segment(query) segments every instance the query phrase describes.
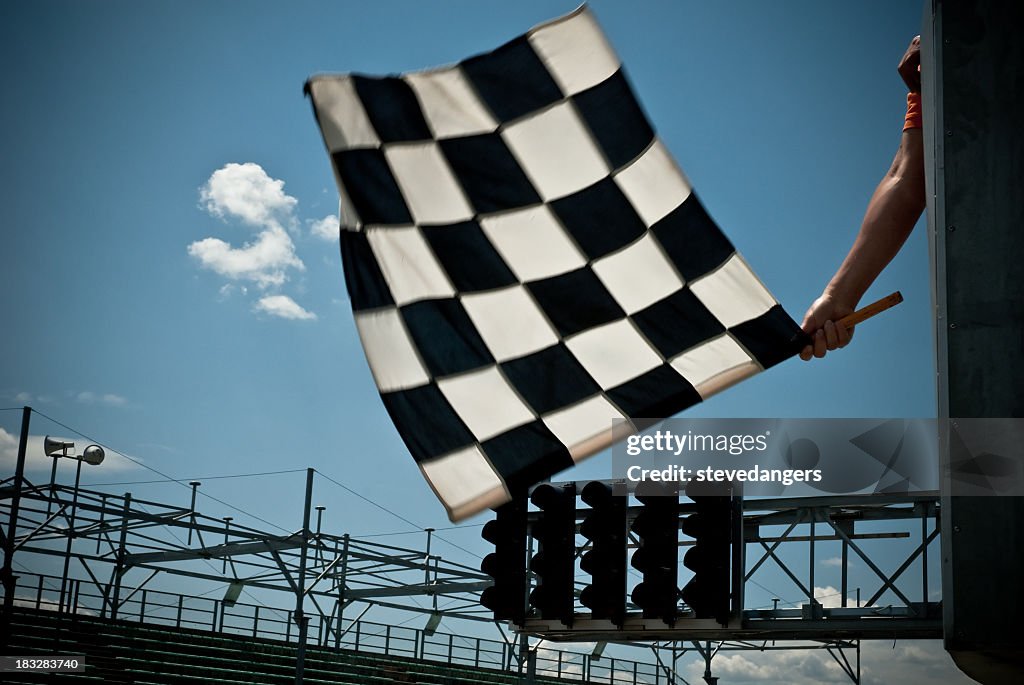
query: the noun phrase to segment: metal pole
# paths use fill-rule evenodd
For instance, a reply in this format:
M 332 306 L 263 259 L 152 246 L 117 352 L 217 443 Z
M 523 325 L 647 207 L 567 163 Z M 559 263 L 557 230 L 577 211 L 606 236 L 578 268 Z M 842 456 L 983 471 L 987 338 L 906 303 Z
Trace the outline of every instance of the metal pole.
M 229 532 L 230 522 L 234 519 L 230 515 L 222 518 L 225 522 L 224 537 L 224 545 L 227 546 L 229 539 Z M 229 555 L 225 555 L 222 561 L 222 573 L 226 573 L 226 569 L 228 561 Z
M 64 457 L 66 450 L 62 450 L 62 454 L 56 454 L 52 455 L 52 463 L 50 480 L 49 485 L 51 496 L 55 489 L 57 465 L 60 458 Z
M 79 457 L 76 469 L 75 483 L 72 498 L 72 505 L 67 534 L 67 539 L 66 550 L 61 581 L 61 587 L 60 600 L 58 608 L 58 614 L 66 608 L 70 611 L 70 604 L 65 608 L 65 594 L 67 586 L 71 554 L 74 536 L 74 529 L 76 518 L 77 503 L 82 465 L 82 461 Z
M 731 592 L 732 596 L 731 614 L 730 621 L 742 619 L 745 601 L 744 578 L 746 566 L 745 559 L 745 548 L 743 524 L 743 493 L 742 482 L 732 491 L 730 516 L 732 520 L 731 533 L 733 537 L 731 546 L 732 566 Z
M 705 641 L 705 649 L 702 651 L 705 658 L 705 670 L 703 678 L 708 685 L 716 685 L 718 681 L 717 677 L 712 676 L 712 659 L 714 654 L 712 650 L 710 641 Z
M 430 580 L 429 566 L 430 558 L 432 533 L 436 530 L 433 528 L 426 528 L 425 531 L 427 536 L 426 543 L 426 548 L 424 564 L 424 570 L 425 574 L 424 581 L 425 586 L 429 586 Z
M 857 679 L 856 681 L 857 685 L 860 685 L 861 681 L 861 642 L 858 638 L 857 643 L 856 653 L 857 667 Z
M 927 507 L 922 507 L 921 543 L 922 549 L 922 601 L 926 606 L 929 601 L 928 562 L 928 544 L 927 539 L 928 529 Z
M 188 543 L 190 546 L 192 542 L 193 530 L 195 523 L 195 509 L 197 492 L 197 488 L 201 485 L 201 481 L 190 481 L 191 491 L 190 516 L 190 525 L 188 533 Z
M 51 455 L 52 459 L 52 464 L 49 485 L 50 497 L 47 503 L 47 516 L 51 515 L 51 506 L 54 500 L 54 496 L 56 489 L 56 479 L 58 464 L 61 458 L 69 456 L 67 454 L 68 445 L 65 445 L 61 450 L 61 454 L 55 454 Z
M 2 579 L 4 590 L 3 616 L 4 648 L 8 646 L 12 636 L 11 623 L 17 580 L 13 572 L 13 557 L 15 545 L 26 456 L 26 452 L 30 421 L 32 409 L 26 405 L 23 409 L 21 429 L 17 458 L 13 493 L 10 517 L 7 534 L 4 543 L 4 561 L 0 575 Z
M 843 539 L 841 549 L 841 564 L 842 568 L 841 575 L 841 594 L 842 592 L 841 605 L 842 608 L 847 608 L 848 604 L 848 541 Z
M 350 538 L 347 532 L 343 537 L 343 546 L 341 566 L 341 571 L 337 580 L 338 586 L 338 599 L 337 624 L 335 646 L 336 649 L 340 649 L 340 642 L 342 635 L 341 631 L 345 604 L 345 586 L 348 562 L 349 542 Z
M 117 566 L 115 570 L 114 589 L 111 605 L 111 619 L 116 619 L 119 606 L 119 598 L 121 582 L 121 577 L 125 571 L 124 566 L 124 559 L 127 553 L 126 548 L 128 518 L 130 514 L 131 500 L 132 496 L 131 493 L 125 492 L 118 553 L 117 554 Z M 180 608 L 179 610 L 179 620 L 180 618 Z
M 101 508 L 98 522 L 100 529 L 105 528 L 105 519 L 107 499 L 107 494 L 100 494 L 101 502 Z M 96 554 L 99 555 L 101 551 L 101 545 L 103 538 L 101 535 L 96 535 Z
M 296 658 L 296 685 L 302 685 L 303 681 L 308 621 L 303 609 L 304 601 L 306 566 L 310 533 L 311 501 L 312 497 L 314 469 L 309 467 L 307 471 L 302 532 L 303 543 L 300 552 L 299 579 L 296 591 L 296 608 L 294 614 L 298 629 L 298 644 Z
M 321 542 L 321 535 L 323 514 L 326 507 L 322 505 L 315 506 L 317 518 L 315 538 L 317 542 L 316 547 L 316 559 L 318 564 L 323 564 L 324 560 L 323 553 L 323 546 Z M 330 623 L 328 623 L 328 630 L 330 627 Z
M 816 619 L 818 615 L 814 594 L 815 568 L 815 528 L 817 516 L 817 509 L 811 511 L 809 550 L 809 587 L 810 593 L 809 602 L 811 606 L 812 616 Z

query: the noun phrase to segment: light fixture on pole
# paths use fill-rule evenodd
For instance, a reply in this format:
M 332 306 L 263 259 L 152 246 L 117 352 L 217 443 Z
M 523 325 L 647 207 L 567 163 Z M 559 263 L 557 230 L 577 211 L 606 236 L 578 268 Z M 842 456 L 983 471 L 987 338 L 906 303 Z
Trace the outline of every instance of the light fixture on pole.
M 45 436 L 43 446 L 44 454 L 54 459 L 51 474 L 51 492 L 55 487 L 57 460 L 61 458 L 69 458 L 77 460 L 75 481 L 72 497 L 71 511 L 68 520 L 67 541 L 63 572 L 61 580 L 61 590 L 59 610 L 71 610 L 71 602 L 67 592 L 67 587 L 70 559 L 73 541 L 82 463 L 84 462 L 94 466 L 102 463 L 105 458 L 105 452 L 102 447 L 92 444 L 86 447 L 80 455 L 69 454 L 74 448 L 74 443 Z
M 99 446 L 94 444 L 86 447 L 80 458 L 83 461 L 91 465 L 99 465 L 105 460 L 105 451 Z

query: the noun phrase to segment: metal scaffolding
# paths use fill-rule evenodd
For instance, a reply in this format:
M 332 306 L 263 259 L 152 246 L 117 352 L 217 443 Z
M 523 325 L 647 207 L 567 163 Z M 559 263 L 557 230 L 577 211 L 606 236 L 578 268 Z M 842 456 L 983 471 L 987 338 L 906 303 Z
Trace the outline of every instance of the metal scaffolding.
M 322 530 L 322 508 L 312 509 L 314 470 L 307 469 L 302 526 L 291 533 L 275 534 L 196 511 L 194 482 L 190 504 L 181 506 L 59 484 L 34 485 L 24 477 L 24 455 L 30 410 L 26 409 L 17 472 L 0 482 L 0 514 L 8 523 L 3 532 L 3 632 L 7 641 L 14 604 L 70 615 L 83 612 L 110 619 L 133 620 L 285 640 L 296 644 L 296 679 L 301 681 L 306 643 L 328 649 L 351 649 L 370 640 L 363 617 L 372 606 L 429 615 L 425 629 L 381 626 L 385 652 L 400 628 L 409 632 L 410 657 L 451 659 L 455 645 L 429 646 L 440 618 L 492 622 L 491 614 L 479 605 L 479 594 L 492 580 L 476 568 L 445 559 L 431 551 L 432 531 L 426 528 L 423 548 L 401 548 Z M 798 608 L 744 609 L 741 620 L 724 627 L 711 620 L 686 619 L 669 628 L 663 623 L 630 616 L 622 628 L 580 616 L 571 631 L 532 617 L 511 637 L 498 625 L 503 642 L 477 639 L 472 664 L 494 661 L 499 668 L 521 674 L 528 682 L 537 675 L 568 674 L 603 682 L 686 683 L 677 666 L 680 659 L 697 654 L 706 662 L 705 681 L 712 684 L 711 659 L 718 653 L 808 649 L 826 650 L 855 684 L 860 680 L 860 638 L 940 637 L 939 603 L 929 602 L 927 550 L 938 539 L 938 498 L 932 494 L 753 500 L 744 502 L 745 584 L 768 565 L 778 565 L 807 601 Z M 813 596 L 817 543 L 839 541 L 842 547 L 842 603 L 838 608 L 823 607 Z M 906 539 L 911 545 L 904 562 L 890 574 L 881 571 L 864 544 L 877 538 Z M 878 576 L 878 590 L 849 606 L 846 561 L 854 555 Z M 650 648 L 653 662 L 644 663 L 600 656 L 607 642 Z M 908 531 L 867 532 L 857 527 L 868 520 L 890 524 L 920 521 L 920 540 L 911 540 Z M 797 569 L 781 560 L 781 545 L 807 544 L 806 569 Z M 593 655 L 551 650 L 549 640 L 596 641 Z M 48 559 L 64 567 L 61 576 L 15 572 L 28 559 L 39 568 Z M 906 590 L 907 570 L 918 558 L 924 559 L 919 590 Z M 261 603 L 270 593 L 283 593 L 294 602 L 289 610 Z M 179 589 L 190 584 L 206 589 L 191 595 Z M 407 598 L 426 597 L 424 605 Z M 356 602 L 364 607 L 353 617 Z
M 900 495 L 884 494 L 743 500 L 742 546 L 734 572 L 743 571 L 738 583 L 742 611 L 725 626 L 712 619 L 696 619 L 684 612 L 672 626 L 659 619 L 644 619 L 637 611 L 629 611 L 622 625 L 588 618 L 584 609 L 575 615 L 571 628 L 559 622 L 528 617 L 522 629 L 552 640 L 599 640 L 610 639 L 692 641 L 834 640 L 942 638 L 941 602 L 930 601 L 928 550 L 938 550 L 939 494 L 935 492 Z M 779 569 L 805 601 L 797 608 L 750 609 L 743 604 L 746 585 L 769 564 Z M 839 542 L 841 549 L 840 607 L 825 607 L 814 595 L 816 564 L 821 560 L 817 546 L 825 542 Z M 859 590 L 851 603 L 848 570 L 851 556 L 868 568 L 878 584 L 864 600 Z M 890 573 L 883 570 L 868 545 L 875 540 L 902 540 L 902 561 Z M 804 545 L 800 568 L 782 559 L 781 546 Z M 921 577 L 912 581 L 905 572 L 919 559 Z M 692 512 L 693 504 L 681 503 L 681 518 Z M 630 522 L 643 508 L 632 506 L 627 515 Z M 886 530 L 860 531 L 869 522 Z M 577 559 L 589 549 L 583 544 L 576 551 Z M 630 533 L 630 548 L 635 548 L 639 541 Z M 917 531 L 913 536 L 906 528 L 909 521 Z M 586 516 L 588 510 L 578 510 L 577 519 Z

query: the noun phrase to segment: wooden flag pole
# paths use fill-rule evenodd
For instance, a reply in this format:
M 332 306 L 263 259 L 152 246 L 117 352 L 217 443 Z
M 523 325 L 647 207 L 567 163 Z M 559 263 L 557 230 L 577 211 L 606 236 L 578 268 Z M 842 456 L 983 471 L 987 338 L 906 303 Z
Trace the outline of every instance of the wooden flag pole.
M 841 325 L 848 329 L 902 302 L 903 298 L 901 293 L 897 291 L 870 304 L 839 320 L 837 324 Z

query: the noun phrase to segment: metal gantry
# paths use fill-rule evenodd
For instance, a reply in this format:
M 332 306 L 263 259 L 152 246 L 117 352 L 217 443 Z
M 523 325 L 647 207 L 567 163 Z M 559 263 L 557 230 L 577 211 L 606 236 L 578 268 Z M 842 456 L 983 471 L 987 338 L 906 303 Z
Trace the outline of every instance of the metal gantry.
M 27 482 L 21 493 L 13 550 L 15 555 L 66 556 L 64 542 L 74 540 L 73 560 L 104 595 L 103 614 L 116 619 L 125 592 L 136 593 L 160 575 L 180 576 L 222 584 L 239 584 L 246 589 L 287 592 L 310 603 L 312 608 L 340 623 L 343 611 L 355 601 L 372 601 L 379 606 L 391 606 L 387 598 L 420 595 L 447 600 L 445 612 L 463 619 L 490 621 L 475 599 L 490 580 L 478 570 L 423 551 L 391 546 L 303 526 L 291 534 L 275 535 L 222 518 L 209 517 L 193 509 L 133 498 L 131 494 L 115 495 L 60 485 L 36 486 Z M 0 516 L 14 516 L 11 478 L 0 488 Z M 436 607 L 395 606 L 404 610 L 432 613 Z
M 76 579 L 60 578 L 61 590 L 51 605 L 59 611 L 74 614 L 87 594 L 102 617 L 118 618 L 127 606 L 145 614 L 147 591 L 154 609 L 159 577 L 184 578 L 229 589 L 222 601 L 213 601 L 207 624 L 222 627 L 238 592 L 230 599 L 230 587 L 287 593 L 296 598 L 296 608 L 287 612 L 288 638 L 303 644 L 310 617 L 314 618 L 317 644 L 344 646 L 354 621 L 343 621 L 346 610 L 355 602 L 373 606 L 486 622 L 492 620 L 478 603 L 479 594 L 491 580 L 474 568 L 446 560 L 423 549 L 401 548 L 322 531 L 321 522 L 281 536 L 197 512 L 193 505 L 183 507 L 55 484 L 39 486 L 23 481 L 12 549 L 19 558 L 64 560 L 67 541 L 73 540 L 72 559 Z M 628 619 L 621 631 L 581 616 L 573 633 L 560 632 L 536 619 L 527 619 L 523 633 L 549 640 L 589 640 L 651 646 L 659 679 L 683 683 L 676 667 L 679 660 L 697 653 L 706 661 L 708 678 L 712 657 L 719 653 L 809 649 L 827 650 L 854 682 L 859 682 L 859 637 L 934 637 L 939 627 L 920 610 L 934 612 L 933 604 L 914 603 L 895 583 L 938 534 L 926 524 L 935 517 L 935 502 L 927 495 L 869 497 L 840 506 L 827 501 L 767 500 L 746 502 L 745 545 L 761 551 L 748 559 L 746 581 L 767 564 L 780 564 L 809 602 L 801 608 L 747 609 L 739 626 L 722 627 L 713 621 L 679 621 L 677 630 L 642 619 Z M 879 574 L 879 588 L 868 600 L 830 609 L 811 602 L 809 590 L 814 587 L 812 562 L 805 572 L 807 580 L 783 563 L 777 550 L 784 543 L 816 544 L 829 540 L 841 540 L 846 555 L 855 555 Z M 895 572 L 884 575 L 861 547 L 864 540 L 907 533 L 857 533 L 852 521 L 889 521 L 921 518 L 924 538 Z M 0 515 L 12 516 L 17 486 L 11 477 L 0 486 Z M 534 664 L 539 643 L 524 642 L 522 650 L 508 650 L 525 669 Z M 902 605 L 879 605 L 877 599 L 888 589 L 903 600 Z M 827 526 L 829 531 L 797 535 L 799 525 Z M 430 607 L 398 601 L 411 596 L 430 597 Z M 254 633 L 259 633 L 259 605 L 255 605 Z M 773 526 L 785 526 L 780 535 L 762 532 Z M 4 593 L 5 606 L 19 595 Z M 774 644 L 774 640 L 799 640 L 803 643 Z M 845 570 L 842 595 L 848 595 Z M 921 591 L 927 593 L 926 571 Z
M 14 604 L 35 593 L 35 604 L 66 614 L 89 610 L 105 617 L 143 620 L 160 610 L 182 626 L 188 597 L 155 601 L 169 587 L 196 584 L 196 597 L 223 592 L 223 599 L 209 599 L 201 624 L 220 631 L 236 616 L 235 604 L 247 607 L 254 637 L 263 634 L 268 624 L 297 644 L 296 678 L 301 679 L 303 649 L 311 626 L 315 645 L 345 649 L 370 607 L 491 623 L 491 614 L 479 605 L 479 595 L 492 580 L 476 568 L 445 559 L 431 552 L 432 530 L 424 529 L 425 545 L 416 550 L 323 531 L 322 508 L 311 507 L 314 471 L 307 470 L 302 526 L 280 535 L 201 513 L 195 507 L 195 482 L 187 507 L 58 484 L 33 485 L 20 469 L 0 483 L 0 519 L 9 523 L 2 532 L 4 635 L 10 637 L 9 623 Z M 631 664 L 634 682 L 686 683 L 676 668 L 679 660 L 697 654 L 706 662 L 705 680 L 710 683 L 712 658 L 718 653 L 809 649 L 826 650 L 854 682 L 859 682 L 860 638 L 928 638 L 941 637 L 940 604 L 929 600 L 928 550 L 937 545 L 939 508 L 937 493 L 747 500 L 743 504 L 743 587 L 770 566 L 778 567 L 804 600 L 798 607 L 747 608 L 725 627 L 713 620 L 687 618 L 685 606 L 674 626 L 629 614 L 621 627 L 589 618 L 581 604 L 571 631 L 562 624 L 529 617 L 517 628 L 518 638 L 503 635 L 502 668 L 537 674 L 540 651 L 547 641 L 595 641 L 599 646 L 592 655 L 582 655 L 572 673 L 601 673 L 603 643 L 614 643 L 651 648 L 655 658 L 649 673 L 636 663 L 613 659 L 610 663 Z M 826 607 L 814 596 L 815 566 L 825 541 L 841 545 L 840 606 Z M 901 540 L 908 547 L 901 564 L 886 573 L 868 546 L 875 539 Z M 872 571 L 878 586 L 851 602 L 848 571 L 851 558 Z M 65 568 L 58 591 L 49 591 L 45 600 L 41 573 L 48 560 Z M 262 604 L 269 593 L 284 593 L 295 601 L 292 610 Z M 806 545 L 800 567 L 785 561 L 782 548 Z M 910 582 L 908 570 L 920 558 L 920 583 Z M 566 652 L 557 652 L 557 671 L 570 662 Z M 433 621 L 414 638 L 425 645 Z M 588 550 L 585 542 L 575 550 L 577 561 Z M 631 507 L 626 514 L 632 521 L 640 507 Z M 19 582 L 18 568 L 30 571 Z M 354 603 L 365 605 L 354 618 Z M 18 466 L 25 462 L 23 440 Z M 680 505 L 680 516 L 689 512 L 685 502 Z M 239 601 L 243 592 L 253 601 Z
M 742 543 L 734 568 L 742 611 L 734 613 L 725 626 L 713 619 L 697 619 L 683 606 L 673 624 L 657 618 L 644 618 L 631 604 L 622 625 L 590 618 L 585 608 L 579 605 L 569 628 L 564 622 L 528 617 L 521 628 L 550 640 L 619 640 L 718 641 L 903 639 L 942 638 L 941 602 L 930 601 L 928 550 L 938 550 L 939 494 L 935 492 L 909 494 L 881 494 L 816 497 L 748 499 L 743 501 Z M 743 601 L 748 583 L 771 565 L 779 570 L 803 600 L 798 607 L 747 608 Z M 839 606 L 826 606 L 814 595 L 816 567 L 821 560 L 821 544 L 840 543 L 840 571 Z M 891 572 L 884 571 L 877 550 L 869 548 L 872 540 L 900 541 L 900 563 Z M 849 570 L 851 558 L 869 570 L 876 583 L 867 594 L 858 589 L 851 600 Z M 803 554 L 788 550 L 790 558 L 800 558 L 799 566 L 783 559 L 782 546 L 804 546 Z M 907 570 L 920 559 L 921 576 L 910 580 Z M 680 518 L 692 513 L 693 503 L 680 503 Z M 632 521 L 644 508 L 629 507 L 626 520 Z M 589 549 L 585 543 L 577 548 L 577 558 Z M 629 549 L 635 548 L 638 541 L 631 535 Z M 584 518 L 588 510 L 579 510 L 576 518 Z M 683 548 L 693 542 L 684 540 L 679 543 Z

